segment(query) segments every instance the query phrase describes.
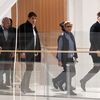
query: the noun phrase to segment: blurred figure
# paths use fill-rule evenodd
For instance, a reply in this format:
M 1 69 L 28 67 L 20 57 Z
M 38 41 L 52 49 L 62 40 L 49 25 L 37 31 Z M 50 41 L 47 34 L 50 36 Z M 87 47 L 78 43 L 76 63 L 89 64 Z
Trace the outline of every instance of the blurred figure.
M 11 18 L 9 18 L 10 20 L 10 28 L 12 28 L 16 34 L 16 29 L 17 28 L 13 27 L 13 22 Z
M 75 88 L 71 86 L 71 84 L 72 77 L 76 74 L 75 67 L 74 61 L 75 62 L 77 58 L 77 53 L 57 53 L 58 65 L 61 66 L 62 66 L 64 71 L 60 73 L 57 77 L 52 80 L 53 82 L 54 87 L 57 89 L 59 88 L 60 90 L 65 91 L 63 90 L 68 90 L 68 88 L 69 88 L 70 95 L 75 95 L 77 94 L 73 92 L 73 88 L 74 90 Z M 60 24 L 62 31 L 62 32 L 58 39 L 58 50 L 63 51 L 76 51 L 76 46 L 74 37 L 71 31 L 72 31 L 72 26 L 71 22 L 65 21 L 61 23 Z M 70 73 L 69 72 L 70 76 L 69 80 L 67 79 L 68 75 L 67 77 L 68 72 L 67 74 L 68 70 L 68 66 L 69 67 Z M 65 83 L 65 88 L 63 88 L 63 84 Z M 67 87 L 69 86 L 71 87 Z
M 0 49 L 5 50 L 14 50 L 15 49 L 14 46 L 15 44 L 14 43 L 15 39 L 13 33 L 13 31 L 10 27 L 10 21 L 8 17 L 5 17 L 4 19 L 3 17 L 2 24 L 0 27 Z M 1 52 L 0 55 L 0 89 L 8 89 L 8 87 L 7 87 L 10 83 L 9 84 L 10 80 L 9 78 L 7 79 L 5 84 L 4 85 L 3 79 L 3 75 L 5 72 L 8 76 L 9 70 L 11 67 L 10 61 L 11 62 L 12 61 L 12 57 L 13 53 L 7 52 Z
M 27 21 L 23 24 L 21 24 L 18 28 L 18 49 L 21 50 L 34 50 L 32 51 L 37 50 L 41 50 L 40 40 L 38 34 L 38 32 L 36 26 L 37 16 L 34 12 L 30 12 L 28 15 L 28 17 Z M 20 53 L 20 59 L 21 57 L 20 61 L 25 61 L 26 63 L 26 70 L 23 77 L 21 84 L 21 91 L 24 93 L 34 92 L 33 93 L 36 91 L 32 91 L 29 87 L 30 82 L 31 74 L 33 70 L 34 64 L 34 62 L 40 62 L 41 60 L 41 53 L 26 52 L 28 53 L 22 52 L 24 53 Z
M 93 24 L 90 29 L 90 42 L 91 44 L 90 51 L 100 51 L 100 12 L 98 12 L 97 15 L 97 19 L 96 23 Z M 84 76 L 85 77 L 80 80 L 81 86 L 81 87 L 85 92 L 86 90 L 86 88 L 85 88 L 87 81 L 91 79 L 100 69 L 100 53 L 90 53 L 91 56 L 94 64 L 94 67 Z
M 7 86 L 13 86 L 13 71 L 14 63 L 14 59 L 15 55 L 14 57 L 15 53 L 13 51 L 12 53 L 12 59 L 9 63 L 9 66 L 11 66 L 6 73 L 6 82 Z M 11 18 L 9 18 L 10 22 L 9 29 L 12 30 L 12 35 L 14 39 L 13 44 L 15 45 L 12 45 L 14 50 L 15 50 L 15 46 L 16 42 L 15 44 L 16 40 L 16 29 L 17 28 L 13 27 L 13 22 Z

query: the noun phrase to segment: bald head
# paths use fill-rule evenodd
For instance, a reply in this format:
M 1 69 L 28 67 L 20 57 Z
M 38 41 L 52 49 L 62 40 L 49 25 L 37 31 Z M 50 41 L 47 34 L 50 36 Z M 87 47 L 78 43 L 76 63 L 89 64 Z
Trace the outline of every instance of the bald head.
M 2 25 L 4 29 L 8 29 L 10 25 L 10 19 L 8 17 L 4 17 L 2 20 Z

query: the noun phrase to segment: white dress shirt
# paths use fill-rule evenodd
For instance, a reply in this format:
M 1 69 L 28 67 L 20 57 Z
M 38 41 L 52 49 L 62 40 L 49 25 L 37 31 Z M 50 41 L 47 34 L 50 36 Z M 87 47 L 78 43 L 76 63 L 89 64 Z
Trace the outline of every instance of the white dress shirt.
M 33 27 L 33 31 L 34 39 L 34 46 L 36 46 L 36 33 L 34 29 L 34 25 Z
M 2 27 L 5 39 L 7 42 L 8 36 L 8 30 L 6 28 L 6 31 L 2 25 Z

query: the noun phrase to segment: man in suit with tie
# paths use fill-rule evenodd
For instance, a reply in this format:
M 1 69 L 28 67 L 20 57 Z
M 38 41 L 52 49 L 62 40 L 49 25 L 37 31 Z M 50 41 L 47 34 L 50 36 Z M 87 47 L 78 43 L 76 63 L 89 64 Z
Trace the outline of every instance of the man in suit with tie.
M 2 24 L 0 27 L 0 49 L 3 50 L 14 50 L 15 48 L 15 41 L 14 43 L 15 39 L 14 34 L 13 35 L 14 31 L 10 28 L 10 21 L 8 17 L 5 17 L 4 19 L 3 17 Z M 11 62 L 13 59 L 13 53 L 11 52 L 1 52 L 0 55 L 0 89 L 7 89 L 7 87 L 10 83 L 9 70 L 11 67 Z M 6 84 L 3 83 L 3 74 L 6 73 Z
M 13 71 L 14 65 L 14 61 L 13 63 L 15 56 L 14 57 L 15 53 L 13 51 L 12 60 L 10 64 L 11 64 L 11 67 L 8 72 L 8 75 L 6 75 L 7 85 L 9 86 L 13 86 L 13 73 L 14 69 Z M 13 27 L 13 20 L 10 18 L 9 17 L 10 23 L 9 29 L 11 29 L 13 33 L 12 34 L 15 39 L 13 42 L 14 46 L 13 48 L 15 48 L 16 40 L 16 29 L 17 28 Z M 10 78 L 10 82 L 9 80 Z
M 18 49 L 21 50 L 28 50 L 26 51 L 30 50 L 34 50 L 32 51 L 37 50 L 41 50 L 40 41 L 38 34 L 38 32 L 36 26 L 37 15 L 33 12 L 31 12 L 28 14 L 28 18 L 26 22 L 22 24 L 18 27 Z M 21 57 L 20 61 L 25 61 L 26 63 L 26 70 L 23 77 L 21 84 L 21 91 L 24 93 L 35 92 L 33 91 L 29 88 L 29 86 L 30 80 L 32 71 L 33 71 L 34 62 L 40 62 L 41 60 L 41 53 L 25 52 L 27 53 L 23 52 L 21 53 L 20 54 L 20 59 Z

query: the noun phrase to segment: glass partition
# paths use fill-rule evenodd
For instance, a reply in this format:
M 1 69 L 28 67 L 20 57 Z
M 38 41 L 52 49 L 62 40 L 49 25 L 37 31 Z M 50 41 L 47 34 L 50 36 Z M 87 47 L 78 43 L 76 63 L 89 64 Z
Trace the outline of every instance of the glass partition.
M 100 96 L 99 90 L 100 92 L 99 77 L 99 63 L 93 63 L 92 58 L 89 54 L 89 52 L 88 51 L 84 51 L 80 50 L 82 51 L 77 51 L 78 53 L 78 58 L 76 62 L 74 63 L 72 63 L 66 64 L 66 68 L 67 70 L 64 74 L 63 67 L 58 65 L 58 62 L 55 56 L 54 55 L 54 51 L 50 51 L 53 53 L 48 52 L 46 58 L 47 56 L 46 62 L 48 71 L 47 76 L 48 74 L 48 92 L 49 96 L 60 97 L 68 98 L 69 97 L 83 98 L 88 99 L 98 99 L 100 98 L 99 94 Z M 76 64 L 75 65 L 76 74 L 74 75 L 73 74 L 73 70 L 72 73 L 70 70 L 74 68 L 70 66 L 74 66 L 72 65 Z M 61 83 L 62 79 L 64 82 L 64 75 L 66 75 L 66 80 L 62 85 Z M 96 54 L 94 53 L 96 52 L 92 51 L 91 50 L 92 54 Z M 70 91 L 73 90 L 74 94 Z M 71 74 L 72 75 L 74 76 L 71 78 Z M 66 85 L 67 83 L 67 89 L 66 87 L 65 83 Z M 70 82 L 70 78 L 72 79 L 71 81 Z
M 75 31 L 77 27 L 74 24 L 74 31 L 72 32 L 75 38 L 76 42 L 77 51 L 63 51 L 57 50 L 57 44 L 58 36 L 63 34 L 62 33 L 61 27 L 59 27 L 59 23 L 64 20 L 67 19 L 67 13 L 66 6 L 68 6 L 66 0 L 23 0 L 26 1 L 20 0 L 11 0 L 14 2 L 10 3 L 9 8 L 16 2 L 16 5 L 15 5 L 10 9 L 12 14 L 10 17 L 12 18 L 13 24 L 12 30 L 15 32 L 12 35 L 10 31 L 11 36 L 5 44 L 6 37 L 7 35 L 1 33 L 3 33 L 4 32 L 0 32 L 0 97 L 6 97 L 6 99 L 11 98 L 8 100 L 25 100 L 25 99 L 29 100 L 29 96 L 30 97 L 34 100 L 38 100 L 38 97 L 43 98 L 41 97 L 45 97 L 45 100 L 63 99 L 63 100 L 76 98 L 77 99 L 100 99 L 100 82 L 99 78 L 100 74 L 99 72 L 100 68 L 99 64 L 100 60 L 99 61 L 100 57 L 99 51 L 89 51 L 90 42 L 89 39 L 89 32 L 85 31 L 79 31 L 82 30 L 76 31 Z M 28 23 L 31 27 L 32 29 L 26 29 L 28 27 L 23 27 L 22 30 L 26 30 L 26 31 L 24 35 L 22 37 L 21 35 L 22 33 L 18 36 L 18 27 L 23 23 L 28 20 L 28 14 L 30 11 L 34 11 L 36 13 L 35 18 L 37 15 L 37 25 L 36 23 L 39 32 L 38 33 L 40 39 L 41 49 L 37 50 L 35 47 L 35 43 L 37 42 L 37 39 L 33 38 L 37 35 L 35 34 L 34 36 L 34 31 L 38 31 L 33 29 L 34 28 L 30 23 Z M 78 58 L 76 60 L 75 58 L 67 59 L 66 56 L 71 53 L 72 55 L 73 53 L 77 53 L 78 54 Z M 57 54 L 61 53 L 61 54 L 65 55 L 65 59 L 63 61 L 59 62 L 57 59 Z M 36 62 L 36 56 L 38 55 L 41 54 L 41 62 Z M 21 48 L 19 50 L 18 45 L 21 43 L 18 41 L 22 41 L 21 46 L 25 45 L 25 49 Z M 30 55 L 29 58 L 32 57 L 32 60 L 26 58 L 27 55 Z M 12 58 L 13 59 L 8 60 L 8 56 Z M 34 46 L 33 48 L 30 48 L 30 45 Z M 0 30 L 2 29 L 2 25 L 1 23 Z M 5 10 L 5 13 L 2 9 L 4 15 L 6 12 Z M 32 34 L 28 36 L 27 34 L 30 34 L 31 32 Z M 9 45 L 8 45 L 11 41 L 10 48 Z M 96 55 L 98 55 L 98 58 L 96 58 Z M 98 38 L 99 41 L 99 35 L 97 38 Z M 71 27 L 73 26 L 69 26 L 67 27 Z M 26 36 L 24 39 L 22 38 Z M 26 48 L 26 44 L 28 44 L 27 46 Z M 77 22 L 76 19 L 75 22 Z M 4 36 L 5 35 L 5 37 L 1 37 Z M 21 39 L 19 37 L 21 36 Z M 34 48 L 36 49 L 35 51 Z
M 73 51 L 78 53 L 78 58 L 76 62 L 72 63 L 67 63 L 66 66 L 66 71 L 65 73 L 63 67 L 58 65 L 58 62 L 55 55 L 56 55 L 57 52 L 63 52 L 61 51 L 51 50 L 47 50 L 43 49 L 42 51 L 38 51 L 42 53 L 42 62 L 38 63 L 39 62 L 32 63 L 34 62 L 28 62 L 29 65 L 32 64 L 34 68 L 35 69 L 31 72 L 31 76 L 30 80 L 28 79 L 28 75 L 30 72 L 31 71 L 27 71 L 26 77 L 25 79 L 25 83 L 22 84 L 22 81 L 25 76 L 26 62 L 23 62 L 17 61 L 13 63 L 13 62 L 0 62 L 0 66 L 4 66 L 2 65 L 5 63 L 6 69 L 8 65 L 14 66 L 15 64 L 15 69 L 13 69 L 13 75 L 12 74 L 12 69 L 8 70 L 8 68 L 5 72 L 1 70 L 0 69 L 0 73 L 3 73 L 3 83 L 6 83 L 8 75 L 7 73 L 10 73 L 10 85 L 6 87 L 9 87 L 5 89 L 0 89 L 0 95 L 12 95 L 12 100 L 14 94 L 14 97 L 23 100 L 23 96 L 30 96 L 34 98 L 40 97 L 44 96 L 50 98 L 48 97 L 67 98 L 75 98 L 94 99 L 100 99 L 100 95 L 99 90 L 100 92 L 99 75 L 99 63 L 93 63 L 92 58 L 89 54 L 89 52 L 87 51 Z M 27 80 L 31 81 L 29 83 L 29 87 L 33 92 L 29 93 L 25 93 L 21 90 L 23 86 L 23 84 L 28 85 Z M 71 67 L 75 65 L 75 69 L 76 71 L 74 74 L 73 67 Z M 66 55 L 66 52 L 68 55 L 69 51 L 63 51 Z M 96 53 L 94 51 L 90 51 L 94 54 Z M 13 80 L 12 77 L 12 75 L 13 76 Z M 73 94 L 71 93 L 74 92 Z M 34 50 L 33 52 L 35 52 Z M 72 52 L 71 50 L 70 52 Z M 71 70 L 72 68 L 72 72 Z

